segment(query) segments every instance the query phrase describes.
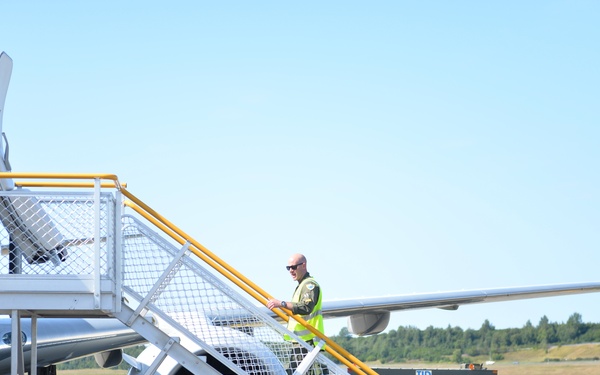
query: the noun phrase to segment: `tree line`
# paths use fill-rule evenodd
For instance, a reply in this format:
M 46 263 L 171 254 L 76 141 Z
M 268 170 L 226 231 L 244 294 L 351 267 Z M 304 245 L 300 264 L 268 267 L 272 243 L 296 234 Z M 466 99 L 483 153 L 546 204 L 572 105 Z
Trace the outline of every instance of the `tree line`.
M 464 356 L 477 356 L 484 355 L 493 360 L 503 360 L 503 353 L 526 347 L 545 348 L 551 345 L 565 345 L 592 342 L 600 342 L 600 323 L 584 323 L 579 313 L 573 313 L 565 323 L 550 322 L 546 316 L 542 317 L 536 327 L 529 321 L 521 328 L 496 329 L 487 319 L 478 330 L 455 327 L 437 328 L 430 326 L 423 330 L 410 326 L 400 327 L 374 336 L 358 337 L 351 335 L 347 328 L 342 328 L 337 336 L 331 338 L 362 361 L 380 361 L 381 363 L 402 362 L 413 360 L 432 362 L 464 362 Z

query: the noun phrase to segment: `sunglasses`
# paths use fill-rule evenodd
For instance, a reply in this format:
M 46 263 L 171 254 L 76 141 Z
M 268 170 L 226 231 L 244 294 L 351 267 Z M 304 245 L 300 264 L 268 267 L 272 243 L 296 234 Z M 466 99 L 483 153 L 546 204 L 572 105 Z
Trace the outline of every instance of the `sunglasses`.
M 288 270 L 292 269 L 290 270 L 296 270 L 298 266 L 303 265 L 301 264 L 305 264 L 303 263 L 305 262 L 294 265 L 290 266 L 286 266 L 286 270 L 290 271 Z

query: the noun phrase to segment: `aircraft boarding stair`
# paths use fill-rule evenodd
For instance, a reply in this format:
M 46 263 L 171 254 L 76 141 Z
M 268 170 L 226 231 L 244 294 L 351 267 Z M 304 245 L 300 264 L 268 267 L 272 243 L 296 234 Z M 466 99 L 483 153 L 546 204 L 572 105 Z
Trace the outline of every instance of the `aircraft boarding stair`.
M 362 374 L 376 374 L 370 369 L 329 339 L 319 334 L 326 343 L 322 351 L 313 348 L 290 333 L 280 321 L 289 319 L 287 311 L 277 310 L 278 320 L 264 306 L 269 295 L 130 193 L 114 175 L 17 173 L 1 172 L 0 177 L 2 184 L 0 214 L 4 228 L 0 232 L 3 256 L 0 260 L 0 312 L 14 317 L 110 317 L 118 319 L 144 337 L 156 350 L 150 361 L 130 361 L 135 365 L 129 374 L 148 374 L 161 373 L 160 366 L 185 367 L 192 374 L 285 374 L 291 346 L 302 345 L 310 352 L 297 372 L 321 373 L 324 367 L 331 374 L 346 374 L 347 370 L 337 365 L 325 355 L 325 351 L 345 365 Z M 13 345 L 13 374 L 19 373 L 18 366 L 23 354 L 17 345 Z M 282 340 L 285 333 L 295 337 L 300 344 Z M 19 329 L 13 322 L 13 338 Z

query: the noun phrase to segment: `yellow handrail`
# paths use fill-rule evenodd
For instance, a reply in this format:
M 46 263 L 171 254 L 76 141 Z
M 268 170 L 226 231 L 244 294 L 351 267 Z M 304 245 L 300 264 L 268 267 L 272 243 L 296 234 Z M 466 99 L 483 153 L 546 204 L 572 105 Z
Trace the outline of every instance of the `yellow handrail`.
M 241 288 L 258 301 L 266 306 L 268 300 L 272 298 L 268 293 L 229 265 L 213 253 L 173 224 L 127 190 L 124 184 L 120 183 L 117 176 L 113 174 L 73 173 L 46 173 L 0 172 L 0 178 L 21 178 L 40 179 L 87 180 L 91 179 L 109 180 L 113 182 L 103 182 L 99 185 L 104 188 L 115 188 L 130 200 L 122 203 L 131 208 L 160 229 L 166 234 L 182 245 L 187 242 L 191 244 L 190 249 L 193 253 L 217 271 Z M 291 317 L 308 329 L 318 337 L 326 342 L 325 350 L 360 375 L 378 375 L 375 371 L 348 352 L 343 348 L 307 323 L 304 319 L 287 309 L 274 309 L 274 313 L 284 321 L 288 321 Z M 27 181 L 18 183 L 19 186 L 42 187 L 94 187 L 95 183 L 83 182 L 59 182 Z
M 33 181 L 15 181 L 15 185 L 23 187 L 52 187 L 83 188 L 94 188 L 95 184 L 92 182 L 55 182 Z M 105 188 L 116 188 L 116 182 L 101 182 L 100 187 Z M 122 183 L 122 186 L 126 187 L 128 185 L 126 183 Z
M 189 241 L 193 247 L 189 247 L 194 253 L 231 281 L 251 295 L 257 300 L 266 306 L 267 300 L 272 298 L 268 293 L 241 274 L 213 253 L 173 224 L 125 189 L 121 188 L 121 193 L 132 201 L 125 201 L 124 204 L 133 209 L 162 230 L 182 245 Z M 289 321 L 289 315 L 318 337 L 326 342 L 325 350 L 349 367 L 352 368 L 361 375 L 365 375 L 360 369 L 371 375 L 377 375 L 377 373 L 357 358 L 333 341 L 313 327 L 308 324 L 304 319 L 297 315 L 293 315 L 291 311 L 287 309 L 283 309 L 286 313 L 286 315 L 281 314 L 278 310 L 272 310 L 285 321 Z M 232 279 L 228 273 L 223 273 L 223 269 L 228 271 L 231 275 L 235 276 L 239 280 Z M 177 234 L 180 238 L 176 238 L 173 234 Z M 242 285 L 237 280 L 242 281 Z M 219 267 L 215 267 L 217 263 Z
M 248 280 L 249 284 L 240 283 L 241 280 L 235 280 L 231 278 L 229 273 L 225 272 L 229 267 L 225 264 L 225 266 L 214 260 L 204 252 L 214 255 L 207 249 L 196 241 L 185 236 L 185 234 L 177 229 L 171 228 L 153 216 L 131 201 L 125 201 L 124 205 L 130 207 L 172 238 L 177 242 L 182 245 L 189 241 L 192 246 L 189 247 L 190 250 L 213 268 L 245 291 L 264 305 L 272 297 L 255 284 Z M 374 371 L 336 343 L 311 326 L 302 318 L 298 315 L 294 315 L 289 309 L 280 309 L 286 312 L 284 314 L 278 309 L 273 311 L 283 320 L 287 322 L 290 318 L 290 316 L 327 343 L 324 350 L 361 375 L 366 375 L 360 368 L 366 367 L 369 374 L 376 375 Z M 237 278 L 237 271 L 234 270 Z M 253 284 L 255 287 L 248 287 Z M 240 274 L 244 280 L 246 278 Z M 346 357 L 350 358 L 349 361 Z
M 0 178 L 22 178 L 45 179 L 105 179 L 112 180 L 118 183 L 118 177 L 113 174 L 109 174 L 81 173 L 58 173 L 36 172 L 0 172 Z

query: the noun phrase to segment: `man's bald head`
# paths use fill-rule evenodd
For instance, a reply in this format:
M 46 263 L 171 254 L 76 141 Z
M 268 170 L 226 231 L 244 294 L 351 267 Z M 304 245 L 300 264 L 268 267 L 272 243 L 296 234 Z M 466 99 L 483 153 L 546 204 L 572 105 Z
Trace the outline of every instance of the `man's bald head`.
M 300 281 L 304 276 L 307 272 L 307 263 L 306 258 L 303 254 L 297 253 L 289 257 L 287 268 L 290 274 L 295 281 Z

